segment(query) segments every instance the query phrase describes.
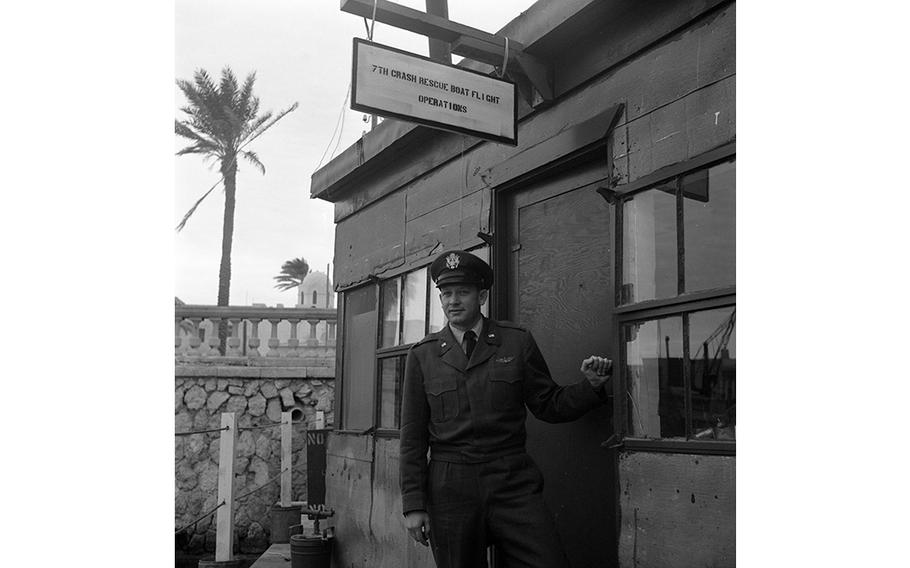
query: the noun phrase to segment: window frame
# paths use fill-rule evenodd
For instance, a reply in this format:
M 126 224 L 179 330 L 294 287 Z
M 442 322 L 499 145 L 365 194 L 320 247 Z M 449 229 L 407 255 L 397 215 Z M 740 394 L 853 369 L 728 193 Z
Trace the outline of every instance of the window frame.
M 689 315 L 694 312 L 725 307 L 736 306 L 736 281 L 731 285 L 691 292 L 679 292 L 684 286 L 685 271 L 684 222 L 679 194 L 679 185 L 684 176 L 736 159 L 735 142 L 721 146 L 689 160 L 668 166 L 614 190 L 614 263 L 614 325 L 619 371 L 614 390 L 614 430 L 618 435 L 625 450 L 735 456 L 736 440 L 701 440 L 692 438 L 692 391 L 691 362 L 689 350 Z M 683 375 L 685 394 L 686 439 L 665 439 L 632 437 L 628 435 L 629 404 L 624 327 L 630 323 L 641 322 L 678 315 L 682 320 L 684 354 Z M 652 299 L 626 304 L 622 304 L 624 234 L 623 215 L 625 202 L 644 192 L 675 179 L 677 190 L 677 295 L 670 298 Z

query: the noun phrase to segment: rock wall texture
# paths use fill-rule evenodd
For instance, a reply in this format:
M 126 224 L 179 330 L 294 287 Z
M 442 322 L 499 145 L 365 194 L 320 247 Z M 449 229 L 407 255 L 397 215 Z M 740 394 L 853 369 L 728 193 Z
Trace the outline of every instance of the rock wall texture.
M 240 429 L 235 455 L 235 499 L 276 479 L 251 495 L 235 501 L 235 540 L 239 552 L 264 551 L 269 545 L 271 526 L 269 511 L 279 498 L 280 488 L 279 480 L 281 448 L 279 427 L 281 412 L 298 408 L 304 420 L 294 425 L 292 500 L 306 500 L 306 430 L 316 428 L 317 411 L 324 412 L 325 428 L 333 425 L 334 378 L 263 378 L 259 377 L 221 378 L 214 376 L 181 376 L 179 369 L 175 381 L 175 433 L 220 428 L 221 412 L 234 412 Z M 219 432 L 175 437 L 175 530 L 180 529 L 217 505 Z M 188 552 L 213 551 L 215 542 L 215 515 L 210 515 L 177 535 L 177 547 Z

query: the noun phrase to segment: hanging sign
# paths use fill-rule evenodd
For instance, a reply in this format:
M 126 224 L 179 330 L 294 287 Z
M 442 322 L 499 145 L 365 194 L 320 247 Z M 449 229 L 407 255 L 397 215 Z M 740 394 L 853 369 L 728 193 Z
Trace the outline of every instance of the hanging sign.
M 515 84 L 488 76 L 475 71 L 434 61 L 428 58 L 360 39 L 355 37 L 353 47 L 352 109 L 470 135 L 517 146 L 517 88 Z

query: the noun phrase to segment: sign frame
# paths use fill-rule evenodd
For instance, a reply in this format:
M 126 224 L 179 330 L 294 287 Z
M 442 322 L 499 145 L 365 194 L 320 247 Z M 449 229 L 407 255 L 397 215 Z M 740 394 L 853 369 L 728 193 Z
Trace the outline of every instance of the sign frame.
M 363 112 L 401 120 L 443 130 L 472 136 L 483 139 L 514 146 L 518 146 L 518 87 L 515 82 L 507 81 L 487 75 L 478 71 L 436 61 L 424 56 L 366 40 L 362 38 L 353 38 L 352 78 L 351 109 Z M 411 115 L 358 102 L 358 58 L 360 45 L 366 45 L 380 50 L 384 50 L 400 55 L 419 60 L 455 73 L 476 75 L 486 81 L 491 81 L 511 86 L 513 137 L 501 136 L 488 132 L 473 129 L 448 122 L 434 120 Z

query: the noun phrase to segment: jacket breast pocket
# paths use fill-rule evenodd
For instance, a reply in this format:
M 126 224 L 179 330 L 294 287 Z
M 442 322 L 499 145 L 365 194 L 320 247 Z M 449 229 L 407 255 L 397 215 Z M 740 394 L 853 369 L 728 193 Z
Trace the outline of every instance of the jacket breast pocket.
M 453 380 L 437 380 L 425 382 L 425 389 L 430 409 L 430 415 L 432 422 L 436 423 L 443 422 L 454 419 L 458 414 L 458 406 L 457 383 Z
M 514 410 L 523 406 L 522 375 L 520 367 L 514 363 L 494 363 L 490 377 L 491 383 L 491 404 L 494 410 Z

